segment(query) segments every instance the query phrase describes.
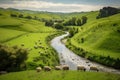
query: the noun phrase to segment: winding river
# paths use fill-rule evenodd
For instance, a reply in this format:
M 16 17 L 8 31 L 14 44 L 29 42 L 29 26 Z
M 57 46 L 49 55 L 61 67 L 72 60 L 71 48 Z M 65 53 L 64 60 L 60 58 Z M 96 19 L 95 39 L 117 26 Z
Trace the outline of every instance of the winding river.
M 88 72 L 90 68 L 90 66 L 96 66 L 100 71 L 107 72 L 117 73 L 120 74 L 120 71 L 112 68 L 108 67 L 102 65 L 88 60 L 77 55 L 67 48 L 61 41 L 61 39 L 62 39 L 70 34 L 67 32 L 66 33 L 66 34 L 56 37 L 51 41 L 51 46 L 57 51 L 59 55 L 60 63 L 62 65 L 66 64 L 67 65 L 70 67 L 70 70 L 76 70 L 77 69 L 77 65 L 79 65 L 84 66 L 87 70 Z

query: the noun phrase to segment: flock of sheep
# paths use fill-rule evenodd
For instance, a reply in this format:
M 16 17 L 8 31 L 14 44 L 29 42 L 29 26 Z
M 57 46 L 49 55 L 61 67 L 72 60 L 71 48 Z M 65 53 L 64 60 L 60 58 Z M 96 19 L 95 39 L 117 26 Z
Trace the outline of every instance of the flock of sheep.
M 55 66 L 54 69 L 57 70 L 69 70 L 69 66 L 67 65 L 62 65 L 60 66 Z M 82 71 L 86 71 L 86 68 L 83 66 L 78 65 L 77 68 L 78 72 L 80 69 Z M 53 69 L 49 66 L 44 66 L 43 70 L 46 71 L 51 71 Z M 91 66 L 90 69 L 90 71 L 97 71 L 98 73 L 99 69 L 97 67 L 93 66 Z M 41 67 L 37 67 L 36 70 L 38 72 L 42 71 L 42 68 Z

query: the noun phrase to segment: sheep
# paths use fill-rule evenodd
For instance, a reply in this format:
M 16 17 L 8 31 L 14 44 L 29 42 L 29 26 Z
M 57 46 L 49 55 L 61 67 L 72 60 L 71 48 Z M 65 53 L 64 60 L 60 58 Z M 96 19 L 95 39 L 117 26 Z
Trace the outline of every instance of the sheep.
M 64 70 L 69 70 L 69 66 L 67 65 L 63 65 L 62 68 Z
M 97 67 L 93 66 L 92 67 L 91 65 L 90 70 L 95 71 L 99 72 L 97 71 L 99 71 Z
M 41 67 L 37 67 L 36 70 L 38 72 L 39 72 L 43 69 Z
M 55 70 L 61 70 L 61 66 L 55 66 Z
M 78 71 L 81 70 L 85 71 L 87 69 L 83 66 L 78 65 L 77 68 Z
M 51 71 L 51 67 L 47 66 L 44 66 L 44 70 L 47 71 Z

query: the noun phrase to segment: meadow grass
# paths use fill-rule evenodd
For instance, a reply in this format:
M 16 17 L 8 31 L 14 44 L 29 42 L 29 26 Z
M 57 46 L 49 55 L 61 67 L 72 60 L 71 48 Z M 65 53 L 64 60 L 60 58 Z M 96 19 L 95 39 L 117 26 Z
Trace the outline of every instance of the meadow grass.
M 94 21 L 90 21 L 86 24 L 83 27 L 82 25 L 82 30 L 80 27 L 79 29 L 79 33 L 78 33 L 70 40 L 72 44 L 72 45 L 83 48 L 85 50 L 94 54 L 98 55 L 109 56 L 115 58 L 120 58 L 120 53 L 119 55 L 120 49 L 119 50 L 120 44 L 120 39 L 119 37 L 120 33 L 116 30 L 119 30 L 120 28 L 120 14 L 118 14 L 110 17 L 97 20 L 95 19 Z M 84 38 L 84 43 L 81 42 L 81 38 Z M 89 20 L 89 17 L 88 18 Z
M 0 80 L 119 80 L 120 78 L 120 76 L 118 74 L 114 74 L 101 72 L 89 72 L 75 71 L 58 71 L 52 70 L 54 71 L 46 72 L 42 71 L 38 73 L 34 70 L 30 71 L 25 71 L 17 72 L 9 73 L 4 75 L 0 75 Z

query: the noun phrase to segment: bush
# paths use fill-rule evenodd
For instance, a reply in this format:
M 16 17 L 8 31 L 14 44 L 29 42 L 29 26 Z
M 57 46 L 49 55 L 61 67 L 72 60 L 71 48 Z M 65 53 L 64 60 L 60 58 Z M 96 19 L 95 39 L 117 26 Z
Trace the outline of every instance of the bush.
M 50 20 L 46 21 L 45 22 L 45 26 L 53 26 L 54 22 Z
M 20 18 L 23 18 L 23 15 L 21 14 L 20 13 L 18 17 Z
M 17 15 L 15 14 L 10 14 L 11 17 L 17 17 Z
M 27 58 L 28 53 L 26 49 L 18 48 L 17 46 L 11 47 L 5 45 L 1 45 L 0 43 L 0 62 L 1 60 L 0 65 L 0 71 L 4 70 L 7 71 L 15 71 L 27 69 L 25 67 L 25 62 L 24 62 Z
M 58 23 L 54 25 L 54 28 L 59 29 L 63 29 L 64 28 L 63 25 L 64 24 Z
M 27 16 L 24 18 L 31 19 L 33 18 L 31 16 Z

